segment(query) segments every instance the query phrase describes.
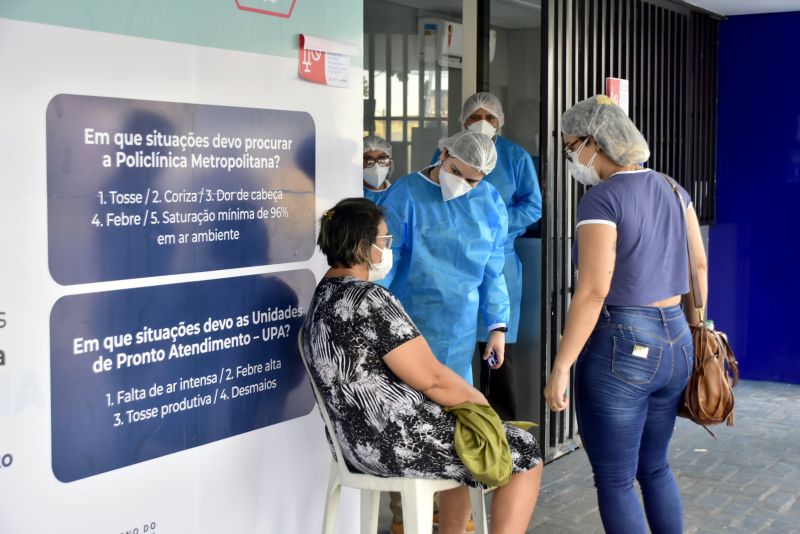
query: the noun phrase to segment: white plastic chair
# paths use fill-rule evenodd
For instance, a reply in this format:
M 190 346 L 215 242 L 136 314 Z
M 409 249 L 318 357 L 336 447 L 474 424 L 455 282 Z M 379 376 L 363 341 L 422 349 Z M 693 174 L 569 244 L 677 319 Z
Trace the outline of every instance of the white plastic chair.
M 300 356 L 306 368 L 319 409 L 334 446 L 336 457 L 332 459 L 327 489 L 322 534 L 332 534 L 338 509 L 341 487 L 345 486 L 361 490 L 361 534 L 376 534 L 378 526 L 380 493 L 393 491 L 401 494 L 402 501 L 404 534 L 432 534 L 433 499 L 434 493 L 460 487 L 459 483 L 451 480 L 396 477 L 382 477 L 350 472 L 344 460 L 336 433 L 323 399 L 311 373 L 304 349 L 304 332 L 302 327 L 298 335 Z M 476 534 L 488 534 L 487 522 L 483 492 L 480 488 L 469 488 L 473 519 L 476 529 Z

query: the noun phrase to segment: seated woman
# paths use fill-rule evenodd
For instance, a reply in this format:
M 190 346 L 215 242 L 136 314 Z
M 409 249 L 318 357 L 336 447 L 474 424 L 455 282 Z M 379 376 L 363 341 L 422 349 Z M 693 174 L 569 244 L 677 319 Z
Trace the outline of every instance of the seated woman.
M 313 376 L 335 426 L 345 460 L 354 471 L 383 476 L 451 479 L 475 487 L 480 486 L 463 465 L 454 448 L 455 416 L 442 409 L 465 402 L 489 404 L 483 395 L 435 358 L 426 342 L 399 303 L 389 291 L 373 283 L 388 272 L 392 264 L 391 240 L 380 208 L 365 198 L 344 199 L 322 216 L 318 244 L 331 266 L 317 288 L 309 308 L 305 327 L 305 349 Z M 497 489 L 492 502 L 492 533 L 523 533 L 528 526 L 539 492 L 542 467 L 538 444 L 532 435 L 514 426 L 504 425 L 513 461 L 513 475 L 509 483 Z M 439 533 L 444 534 L 463 534 L 470 512 L 469 494 L 466 485 L 441 494 Z

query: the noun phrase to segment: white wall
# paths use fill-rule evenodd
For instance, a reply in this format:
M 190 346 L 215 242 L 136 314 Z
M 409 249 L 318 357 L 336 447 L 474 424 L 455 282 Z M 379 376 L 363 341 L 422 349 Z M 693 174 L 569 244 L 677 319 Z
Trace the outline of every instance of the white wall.
M 0 532 L 7 534 L 62 532 L 91 534 L 146 531 L 161 533 L 293 534 L 317 531 L 320 527 L 330 455 L 317 409 L 301 417 L 67 483 L 56 480 L 52 468 L 51 384 L 59 379 L 50 375 L 50 311 L 57 301 L 64 296 L 208 281 L 309 268 L 317 279 L 326 271 L 321 254 L 297 262 L 65 286 L 56 283 L 48 271 L 48 174 L 47 143 L 45 112 L 54 95 L 64 93 L 168 102 L 304 111 L 312 116 L 316 131 L 316 217 L 343 196 L 360 196 L 361 112 L 360 65 L 349 69 L 353 84 L 346 90 L 299 81 L 297 59 L 0 18 L 0 71 L 5 82 L 0 84 L 3 124 L 0 134 L 0 228 L 0 313 L 0 347 L 8 357 L 0 372 L 0 456 L 13 455 L 13 464 L 0 468 Z M 357 498 L 345 491 L 338 532 L 353 532 L 357 524 Z M 158 447 L 158 443 L 144 441 L 141 447 Z

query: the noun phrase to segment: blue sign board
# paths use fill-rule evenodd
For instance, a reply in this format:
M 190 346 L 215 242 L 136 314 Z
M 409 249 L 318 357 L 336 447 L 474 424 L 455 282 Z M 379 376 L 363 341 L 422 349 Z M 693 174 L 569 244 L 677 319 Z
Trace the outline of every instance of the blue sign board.
M 309 269 L 278 273 L 65 296 L 58 300 L 51 311 L 50 326 L 51 343 L 52 469 L 61 482 L 69 482 L 307 415 L 315 404 L 297 348 L 297 336 L 316 284 Z
M 311 116 L 305 112 L 244 108 L 59 94 L 51 100 L 47 110 L 48 243 L 50 273 L 55 281 L 65 285 L 303 261 L 310 259 L 315 247 L 315 128 Z

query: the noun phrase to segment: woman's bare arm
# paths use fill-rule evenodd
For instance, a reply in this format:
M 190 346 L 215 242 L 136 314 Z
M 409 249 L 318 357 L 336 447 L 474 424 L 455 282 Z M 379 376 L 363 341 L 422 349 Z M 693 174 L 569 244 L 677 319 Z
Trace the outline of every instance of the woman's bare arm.
M 708 295 L 708 265 L 707 258 L 703 244 L 698 219 L 694 209 L 691 205 L 686 211 L 686 216 L 689 245 L 693 252 L 696 265 L 700 288 L 704 307 L 707 303 Z M 699 322 L 700 318 L 690 291 L 689 293 L 683 296 L 684 312 L 689 323 L 693 325 Z
M 421 335 L 393 349 L 383 359 L 386 364 L 396 376 L 408 385 L 421 392 L 432 401 L 446 407 L 453 406 L 467 401 L 481 404 L 488 404 L 487 400 L 480 392 L 465 381 L 458 375 L 436 359 L 426 341 Z
M 569 370 L 578 357 L 593 329 L 610 288 L 615 266 L 617 234 L 616 228 L 603 224 L 587 224 L 578 228 L 579 260 L 579 274 L 576 290 L 569 307 L 564 332 L 551 373 L 544 391 L 546 401 L 552 410 L 559 411 L 565 409 L 569 403 L 565 393 L 569 382 Z

